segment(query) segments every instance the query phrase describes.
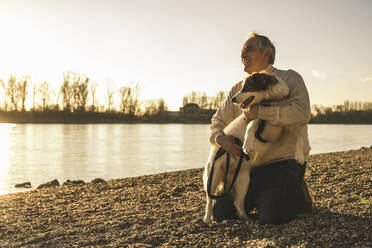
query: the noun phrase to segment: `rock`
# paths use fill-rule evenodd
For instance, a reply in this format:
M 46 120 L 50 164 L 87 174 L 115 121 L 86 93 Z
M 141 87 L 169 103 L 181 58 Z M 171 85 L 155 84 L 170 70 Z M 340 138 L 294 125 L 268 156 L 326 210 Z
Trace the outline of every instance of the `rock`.
M 103 179 L 99 178 L 96 178 L 90 182 L 93 184 L 104 183 L 106 184 L 106 181 Z
M 56 179 L 54 180 L 44 184 L 39 185 L 37 188 L 38 189 L 47 188 L 55 186 L 59 186 L 60 184 L 58 180 Z
M 86 183 L 82 180 L 70 180 L 68 179 L 67 181 L 62 184 L 65 185 L 82 185 Z
M 30 182 L 27 182 L 23 183 L 14 185 L 15 188 L 31 188 L 31 183 Z

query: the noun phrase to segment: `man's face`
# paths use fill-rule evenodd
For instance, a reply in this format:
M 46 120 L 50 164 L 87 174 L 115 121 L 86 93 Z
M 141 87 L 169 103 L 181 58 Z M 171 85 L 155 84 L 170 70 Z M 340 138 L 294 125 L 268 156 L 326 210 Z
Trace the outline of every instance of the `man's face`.
M 262 53 L 261 52 L 258 48 L 258 43 L 259 39 L 257 37 L 253 37 L 246 42 L 244 51 L 243 52 L 241 56 L 242 62 L 244 66 L 244 71 L 250 74 L 254 72 L 258 72 L 267 68 L 268 64 L 268 57 L 270 53 L 267 50 Z

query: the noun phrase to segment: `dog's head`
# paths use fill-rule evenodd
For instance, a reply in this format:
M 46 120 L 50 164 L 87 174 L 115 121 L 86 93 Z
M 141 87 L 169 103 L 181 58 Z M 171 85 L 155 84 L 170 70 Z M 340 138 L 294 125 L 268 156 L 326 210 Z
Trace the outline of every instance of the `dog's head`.
M 259 104 L 265 101 L 281 100 L 287 96 L 289 92 L 288 86 L 281 80 L 277 79 L 275 76 L 262 72 L 258 73 L 255 73 L 244 79 L 242 88 L 232 99 L 233 103 L 240 104 L 241 109 L 247 109 L 251 106 L 255 104 Z

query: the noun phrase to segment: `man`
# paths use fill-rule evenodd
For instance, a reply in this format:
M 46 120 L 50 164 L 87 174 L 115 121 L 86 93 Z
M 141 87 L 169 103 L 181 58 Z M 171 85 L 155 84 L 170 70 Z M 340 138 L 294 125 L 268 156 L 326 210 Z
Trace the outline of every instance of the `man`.
M 264 70 L 282 80 L 287 84 L 290 90 L 288 98 L 272 106 L 253 106 L 248 110 L 244 111 L 246 121 L 248 122 L 258 118 L 283 127 L 282 139 L 286 139 L 285 145 L 276 147 L 270 151 L 270 156 L 261 164 L 253 169 L 251 173 L 251 181 L 245 202 L 246 211 L 248 212 L 256 206 L 258 213 L 258 221 L 263 224 L 279 224 L 296 218 L 298 214 L 311 209 L 312 201 L 307 189 L 306 183 L 303 178 L 306 164 L 298 164 L 295 159 L 296 138 L 293 133 L 299 133 L 304 142 L 303 147 L 306 161 L 309 156 L 309 145 L 307 127 L 310 117 L 310 104 L 308 92 L 301 76 L 293 70 L 278 70 L 272 66 L 275 60 L 275 48 L 268 38 L 253 32 L 244 43 L 241 55 L 244 71 L 250 74 Z M 233 156 L 239 156 L 241 147 L 235 143 L 233 137 L 225 135 L 222 129 L 242 113 L 240 107 L 232 102 L 232 97 L 242 88 L 242 82 L 238 82 L 230 91 L 227 97 L 211 119 L 210 136 L 210 142 L 221 147 Z M 226 198 L 216 201 L 213 213 L 215 219 L 228 219 L 235 210 L 231 198 Z

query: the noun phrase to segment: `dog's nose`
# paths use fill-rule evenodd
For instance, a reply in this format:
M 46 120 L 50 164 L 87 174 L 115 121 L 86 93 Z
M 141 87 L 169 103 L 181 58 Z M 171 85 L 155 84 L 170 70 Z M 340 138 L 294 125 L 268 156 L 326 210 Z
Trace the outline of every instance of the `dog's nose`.
M 232 102 L 236 103 L 236 98 L 235 95 L 232 99 Z

